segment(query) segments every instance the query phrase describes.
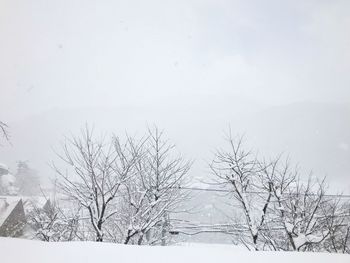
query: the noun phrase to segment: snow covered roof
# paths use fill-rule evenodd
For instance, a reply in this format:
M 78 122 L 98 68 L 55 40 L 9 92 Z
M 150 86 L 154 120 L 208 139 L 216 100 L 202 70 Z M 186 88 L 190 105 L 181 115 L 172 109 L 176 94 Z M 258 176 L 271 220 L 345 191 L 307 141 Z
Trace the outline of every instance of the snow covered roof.
M 0 226 L 1 226 L 11 213 L 18 203 L 20 199 L 18 200 L 7 200 L 7 198 L 1 197 L 0 198 Z
M 1 205 L 2 201 L 1 200 L 7 200 L 5 201 L 9 204 L 17 204 L 21 199 L 23 204 L 23 205 L 25 212 L 26 213 L 27 213 L 32 210 L 32 205 L 33 203 L 40 207 L 42 207 L 45 205 L 46 201 L 46 199 L 41 197 L 34 197 L 18 196 L 14 196 L 4 195 L 0 197 L 0 217 L 2 217 L 1 210 Z M 1 222 L 0 225 L 1 227 Z

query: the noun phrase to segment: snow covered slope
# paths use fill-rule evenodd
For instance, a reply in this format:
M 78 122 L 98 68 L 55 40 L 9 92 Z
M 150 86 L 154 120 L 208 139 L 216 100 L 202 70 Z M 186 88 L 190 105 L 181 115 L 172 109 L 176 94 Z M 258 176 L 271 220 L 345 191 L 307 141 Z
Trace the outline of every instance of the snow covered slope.
M 82 242 L 58 243 L 45 243 L 37 241 L 4 238 L 0 238 L 0 262 L 9 263 L 68 263 L 72 262 L 77 263 L 82 262 L 86 263 L 93 262 L 121 262 L 125 263 L 130 262 L 155 263 L 162 262 L 173 263 L 192 262 L 203 263 L 214 262 L 218 263 L 235 262 L 241 262 L 248 263 L 252 262 L 267 263 L 296 263 L 308 263 L 312 262 L 323 263 L 329 262 L 336 263 L 346 263 L 350 262 L 350 255 L 310 253 L 274 252 L 250 252 L 227 245 L 210 245 L 178 246 L 162 247 L 130 246 L 104 243 Z

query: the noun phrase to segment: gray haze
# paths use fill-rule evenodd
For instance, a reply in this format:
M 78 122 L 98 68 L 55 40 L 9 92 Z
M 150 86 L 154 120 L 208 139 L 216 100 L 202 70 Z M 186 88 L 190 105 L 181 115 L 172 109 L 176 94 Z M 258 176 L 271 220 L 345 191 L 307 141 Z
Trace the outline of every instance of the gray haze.
M 192 172 L 193 176 L 204 177 L 209 173 L 205 162 L 210 160 L 212 149 L 222 146 L 222 136 L 229 126 L 234 134 L 245 133 L 248 143 L 268 156 L 286 152 L 307 171 L 312 169 L 319 176 L 327 175 L 332 183 L 350 192 L 349 172 L 350 168 L 350 29 L 350 1 L 224 1 L 184 1 L 30 1 L 0 0 L 0 119 L 10 124 L 12 146 L 0 147 L 0 162 L 8 163 L 14 170 L 16 160 L 27 160 L 46 178 L 53 174 L 46 164 L 53 158 L 51 148 L 56 147 L 63 134 L 77 131 L 87 121 L 102 131 L 123 133 L 127 130 L 141 135 L 147 125 L 155 124 L 164 129 L 185 156 L 196 160 Z

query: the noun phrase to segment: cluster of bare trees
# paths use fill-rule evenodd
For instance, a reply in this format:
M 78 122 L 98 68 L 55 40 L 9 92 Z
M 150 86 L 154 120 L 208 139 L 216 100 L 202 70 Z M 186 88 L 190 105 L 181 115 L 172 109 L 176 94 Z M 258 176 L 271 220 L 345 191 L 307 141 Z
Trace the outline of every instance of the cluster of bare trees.
M 269 161 L 259 158 L 257 153 L 244 149 L 242 137 L 236 140 L 230 135 L 227 140 L 229 149 L 217 151 L 211 167 L 216 183 L 230 191 L 232 198 L 232 202 L 237 212 L 237 217 L 232 219 L 235 236 L 236 240 L 250 249 L 259 250 L 267 249 L 276 250 L 317 251 L 324 251 L 350 253 L 350 240 L 349 236 L 350 224 L 350 205 L 339 196 L 330 196 L 326 194 L 326 188 L 325 180 L 320 181 L 310 176 L 304 182 L 297 168 L 291 166 L 289 160 L 284 160 L 280 157 Z
M 186 195 L 179 189 L 187 184 L 187 176 L 191 163 L 175 153 L 174 146 L 164 139 L 164 134 L 156 128 L 149 129 L 147 134 L 141 139 L 136 139 L 127 135 L 124 140 L 114 136 L 107 138 L 103 137 L 99 138 L 95 136 L 92 129 L 86 127 L 78 137 L 67 138 L 62 146 L 62 150 L 58 155 L 65 166 L 52 165 L 59 177 L 58 189 L 62 199 L 68 200 L 75 205 L 78 212 L 73 214 L 79 215 L 78 221 L 82 224 L 78 227 L 84 230 L 75 237 L 90 240 L 102 241 L 106 240 L 128 244 L 165 244 L 168 240 L 168 227 L 171 223 L 169 213 L 175 211 L 181 202 L 185 201 Z M 51 210 L 41 213 L 50 226 L 54 225 L 49 218 L 54 213 L 54 221 L 65 214 L 60 212 L 55 213 Z M 41 222 L 40 213 L 36 213 L 33 220 Z
M 77 240 L 90 240 L 143 245 L 168 244 L 176 219 L 171 216 L 180 210 L 188 199 L 188 194 L 183 190 L 188 189 L 188 172 L 192 164 L 176 153 L 174 147 L 157 128 L 149 129 L 145 136 L 138 139 L 127 135 L 122 139 L 116 136 L 106 137 L 96 137 L 92 129 L 86 127 L 78 137 L 67 137 L 58 156 L 62 163 L 51 165 L 58 175 L 57 188 L 60 202 L 52 202 L 45 208 L 34 207 L 30 220 L 37 238 L 46 241 Z M 267 160 L 262 158 L 255 152 L 246 150 L 242 138 L 234 139 L 231 135 L 227 139 L 227 149 L 218 150 L 210 167 L 216 184 L 229 193 L 234 211 L 230 224 L 215 227 L 215 232 L 219 231 L 233 235 L 234 242 L 243 244 L 249 249 L 262 250 L 327 251 L 331 252 L 350 253 L 350 204 L 340 195 L 328 195 L 325 180 L 319 180 L 311 176 L 302 177 L 297 167 L 293 167 L 288 159 L 278 158 Z

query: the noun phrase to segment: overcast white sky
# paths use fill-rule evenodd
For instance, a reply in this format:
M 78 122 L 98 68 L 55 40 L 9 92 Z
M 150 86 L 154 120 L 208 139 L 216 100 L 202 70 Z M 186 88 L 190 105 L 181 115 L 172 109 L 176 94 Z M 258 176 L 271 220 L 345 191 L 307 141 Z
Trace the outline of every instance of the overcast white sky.
M 105 117 L 105 123 L 113 123 L 121 129 L 148 123 L 156 123 L 167 130 L 169 135 L 190 158 L 209 160 L 212 147 L 217 146 L 223 130 L 231 123 L 234 129 L 251 132 L 252 142 L 274 153 L 289 152 L 310 169 L 316 167 L 321 175 L 332 174 L 340 183 L 350 175 L 350 127 L 348 111 L 337 106 L 350 104 L 350 0 L 255 1 L 217 0 L 138 1 L 38 0 L 32 1 L 0 0 L 0 119 L 11 124 L 13 148 L 0 148 L 1 162 L 13 162 L 19 159 L 30 159 L 37 168 L 46 167 L 47 155 L 52 143 L 58 141 L 57 129 L 65 125 L 68 130 L 80 125 L 86 120 L 78 116 L 68 122 L 73 110 L 92 109 L 95 121 Z M 279 108 L 250 119 L 239 112 L 257 111 L 283 105 L 295 105 L 279 112 Z M 41 115 L 52 122 L 46 124 L 41 117 L 33 121 L 30 116 Z M 28 120 L 19 126 L 15 122 L 22 119 Z M 324 107 L 322 103 L 337 107 Z M 48 134 L 56 130 L 55 136 Z
M 350 15 L 350 1 L 307 1 L 239 1 L 229 0 L 209 1 L 205 0 L 155 1 L 61 1 L 30 1 L 0 0 L 0 80 L 1 98 L 0 110 L 2 119 L 9 119 L 55 107 L 105 106 L 128 105 L 138 102 L 145 103 L 167 99 L 193 102 L 198 97 L 219 94 L 238 97 L 269 105 L 309 100 L 314 101 L 349 102 L 350 98 Z

